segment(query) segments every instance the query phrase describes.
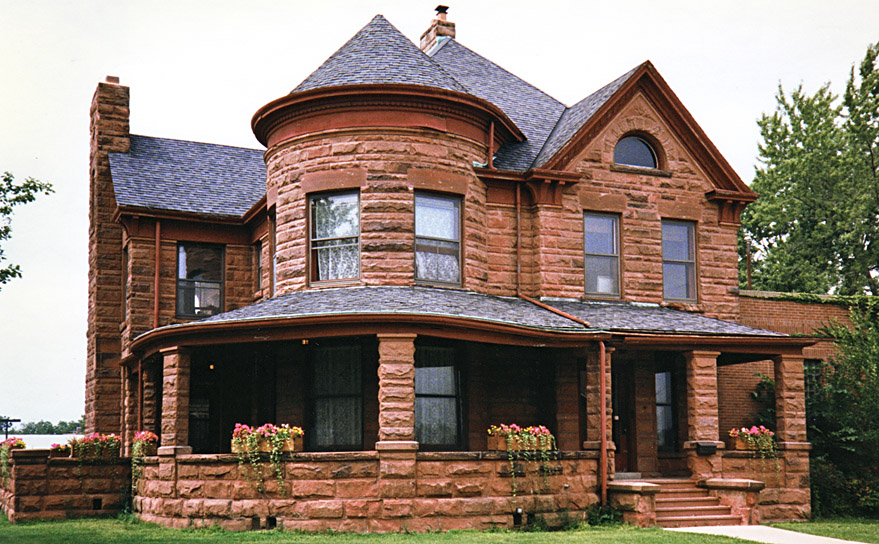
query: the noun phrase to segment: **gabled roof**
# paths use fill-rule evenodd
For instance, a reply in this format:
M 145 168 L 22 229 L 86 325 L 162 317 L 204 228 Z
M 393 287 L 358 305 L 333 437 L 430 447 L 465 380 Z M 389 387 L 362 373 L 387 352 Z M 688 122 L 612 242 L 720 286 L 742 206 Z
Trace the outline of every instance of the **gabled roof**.
M 440 65 L 425 54 L 381 15 L 376 15 L 373 19 L 292 91 L 294 93 L 322 87 L 367 84 L 401 84 L 420 85 L 461 92 L 468 91 L 443 69 Z
M 130 135 L 130 151 L 123 153 L 113 152 L 109 154 L 111 173 L 116 200 L 119 206 L 233 218 L 240 218 L 265 195 L 266 168 L 262 150 L 134 135 Z
M 557 123 L 552 133 L 535 159 L 532 166 L 536 167 L 544 164 L 550 159 L 568 142 L 572 139 L 583 125 L 619 90 L 622 85 L 628 81 L 638 68 L 636 67 L 582 100 L 573 106 L 566 109 Z
M 430 52 L 431 56 L 467 88 L 468 92 L 499 106 L 526 136 L 527 140 L 506 145 L 498 150 L 494 165 L 501 170 L 526 171 L 530 167 L 565 110 L 565 105 L 532 85 L 462 45 L 453 39 L 444 39 L 441 44 Z

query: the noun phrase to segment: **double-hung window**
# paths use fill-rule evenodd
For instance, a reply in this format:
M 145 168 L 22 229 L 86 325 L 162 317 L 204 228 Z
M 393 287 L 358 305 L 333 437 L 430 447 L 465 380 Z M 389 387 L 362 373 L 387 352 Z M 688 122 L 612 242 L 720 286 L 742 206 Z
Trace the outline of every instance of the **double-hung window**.
M 417 280 L 446 283 L 460 284 L 460 198 L 431 194 L 415 193 L 415 276 Z
M 612 214 L 595 213 L 585 212 L 584 217 L 584 246 L 585 290 L 587 294 L 597 295 L 616 296 L 620 295 L 619 264 L 619 216 Z
M 662 227 L 663 283 L 664 299 L 671 300 L 696 301 L 695 265 L 695 227 L 694 223 L 684 221 L 662 220 Z
M 222 246 L 193 243 L 178 243 L 177 289 L 177 315 L 181 317 L 206 317 L 219 313 L 222 307 L 223 291 L 224 250 Z
M 360 253 L 359 240 L 360 228 L 359 195 L 355 192 L 315 195 L 310 198 L 310 223 L 311 281 L 341 280 L 358 278 L 360 274 Z
M 460 446 L 461 431 L 460 414 L 459 376 L 455 363 L 456 350 L 452 347 L 418 346 L 415 357 L 415 437 L 421 446 L 429 449 L 456 448 Z

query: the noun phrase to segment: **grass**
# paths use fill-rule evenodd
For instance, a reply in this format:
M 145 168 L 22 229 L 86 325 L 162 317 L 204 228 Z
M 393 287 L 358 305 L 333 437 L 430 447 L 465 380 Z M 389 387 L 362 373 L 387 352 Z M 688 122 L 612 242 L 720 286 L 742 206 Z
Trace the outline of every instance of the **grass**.
M 806 523 L 799 522 L 777 523 L 772 526 L 784 529 L 810 534 L 860 542 L 879 544 L 879 519 L 874 520 L 861 518 L 835 518 L 833 519 L 821 519 Z
M 4 515 L 0 512 L 0 543 L 28 544 L 32 543 L 95 544 L 209 543 L 258 543 L 335 544 L 429 544 L 433 543 L 452 544 L 571 544 L 584 542 L 614 544 L 732 544 L 740 541 L 724 537 L 666 532 L 659 529 L 639 529 L 628 526 L 604 527 L 584 527 L 568 531 L 550 532 L 478 531 L 455 531 L 444 533 L 410 534 L 313 534 L 281 531 L 229 532 L 215 529 L 183 530 L 168 529 L 126 518 L 30 522 L 10 524 Z

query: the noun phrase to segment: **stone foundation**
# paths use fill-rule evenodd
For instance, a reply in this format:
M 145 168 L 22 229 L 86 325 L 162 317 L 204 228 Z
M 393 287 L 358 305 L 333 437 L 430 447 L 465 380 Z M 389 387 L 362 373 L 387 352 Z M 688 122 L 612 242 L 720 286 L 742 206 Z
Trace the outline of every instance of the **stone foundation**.
M 173 527 L 193 527 L 217 525 L 234 531 L 278 526 L 288 530 L 377 532 L 504 528 L 541 521 L 553 526 L 567 519 L 581 519 L 585 509 L 597 502 L 597 455 L 591 452 L 563 452 L 560 459 L 549 462 L 549 474 L 543 476 L 540 463 L 516 462 L 517 495 L 513 495 L 510 465 L 505 452 L 416 453 L 414 471 L 390 472 L 380 468 L 380 452 L 349 452 L 341 453 L 304 453 L 284 454 L 285 493 L 271 474 L 271 465 L 266 463 L 265 492 L 259 493 L 247 467 L 239 467 L 236 455 L 162 455 L 148 459 L 133 507 L 143 520 Z

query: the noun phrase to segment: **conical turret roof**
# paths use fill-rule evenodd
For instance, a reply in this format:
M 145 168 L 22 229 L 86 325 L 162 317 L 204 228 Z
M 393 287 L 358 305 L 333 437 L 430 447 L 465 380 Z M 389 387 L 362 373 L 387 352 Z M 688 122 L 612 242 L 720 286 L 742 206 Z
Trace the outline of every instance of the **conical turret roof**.
M 420 85 L 467 93 L 467 89 L 459 83 L 438 63 L 424 53 L 381 15 L 376 16 L 291 92 L 295 93 L 317 88 L 347 85 L 374 84 L 399 84 Z

